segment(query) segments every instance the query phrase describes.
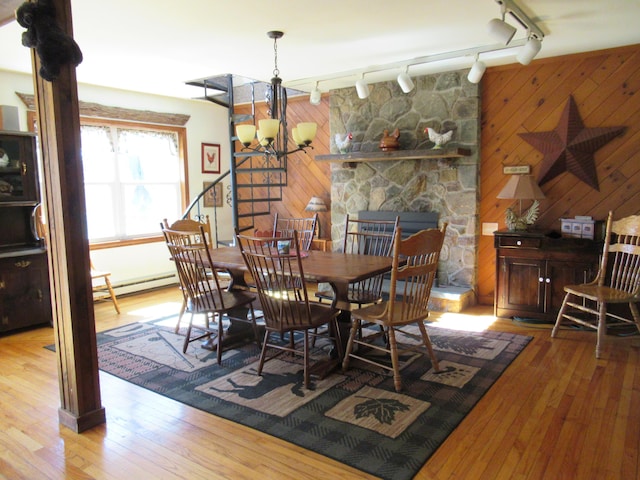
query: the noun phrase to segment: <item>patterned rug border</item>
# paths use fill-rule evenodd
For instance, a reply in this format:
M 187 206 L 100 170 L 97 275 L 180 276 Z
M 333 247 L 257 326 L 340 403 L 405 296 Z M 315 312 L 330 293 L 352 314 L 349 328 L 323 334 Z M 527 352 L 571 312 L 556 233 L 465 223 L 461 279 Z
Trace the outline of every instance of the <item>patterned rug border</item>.
M 99 366 L 102 371 L 166 397 L 220 417 L 233 421 L 321 454 L 367 473 L 389 480 L 411 479 L 486 393 L 534 337 L 490 330 L 479 332 L 460 331 L 429 325 L 429 332 L 442 368 L 448 371 L 445 386 L 438 376 L 428 372 L 418 367 L 421 357 L 403 371 L 404 390 L 396 395 L 391 375 L 375 373 L 367 366 L 352 363 L 346 372 L 337 371 L 322 381 L 315 381 L 315 390 L 305 391 L 300 385 L 291 382 L 291 378 L 301 378 L 297 371 L 301 366 L 291 362 L 267 362 L 263 376 L 259 378 L 252 367 L 259 353 L 255 343 L 224 351 L 222 367 L 215 364 L 215 354 L 192 343 L 186 355 L 182 355 L 182 337 L 173 334 L 174 316 L 147 322 L 138 322 L 97 333 Z M 277 405 L 277 398 L 285 398 L 287 407 L 294 410 L 283 417 L 265 412 L 268 408 L 255 405 Z M 153 359 L 160 347 L 164 353 L 163 364 Z M 470 357 L 468 353 L 480 351 L 485 358 Z M 352 418 L 359 407 L 360 419 Z M 274 398 L 262 399 L 272 393 Z

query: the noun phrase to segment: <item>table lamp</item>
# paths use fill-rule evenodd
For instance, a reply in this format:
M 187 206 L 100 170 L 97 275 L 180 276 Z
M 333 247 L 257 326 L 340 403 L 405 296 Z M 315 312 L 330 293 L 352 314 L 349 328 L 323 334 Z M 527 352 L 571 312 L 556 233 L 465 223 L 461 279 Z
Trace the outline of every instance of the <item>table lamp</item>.
M 322 198 L 313 195 L 305 208 L 305 211 L 313 212 L 315 213 L 320 212 L 324 212 L 328 211 L 327 205 Z M 318 221 L 318 238 L 321 238 L 321 221 Z
M 538 200 L 546 197 L 532 175 L 512 175 L 506 184 L 497 196 L 498 199 L 517 199 L 519 202 L 519 212 L 517 215 L 511 208 L 507 208 L 505 215 L 505 219 L 507 227 L 510 231 L 523 230 L 527 230 L 529 226 L 534 224 L 538 217 L 539 208 L 539 204 Z M 535 200 L 530 208 L 523 213 L 522 210 L 522 200 Z

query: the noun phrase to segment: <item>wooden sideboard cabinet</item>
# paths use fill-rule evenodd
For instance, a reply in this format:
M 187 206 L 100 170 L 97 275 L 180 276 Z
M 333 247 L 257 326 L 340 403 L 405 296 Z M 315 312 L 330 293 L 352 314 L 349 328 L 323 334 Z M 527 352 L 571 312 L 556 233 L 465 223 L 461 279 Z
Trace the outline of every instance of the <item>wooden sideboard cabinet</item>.
M 36 137 L 33 133 L 0 131 L 0 333 L 8 332 L 26 327 L 52 322 L 52 311 L 50 299 L 47 252 L 43 239 L 39 237 L 36 220 L 40 197 L 36 151 Z
M 498 231 L 493 234 L 496 253 L 496 282 L 494 308 L 495 315 L 499 317 L 521 317 L 554 322 L 564 297 L 563 287 L 568 284 L 577 284 L 591 281 L 597 273 L 602 246 L 602 242 L 578 238 L 558 238 L 546 232 L 536 231 Z
M 35 325 L 50 323 L 52 317 L 48 273 L 47 255 L 39 250 L 34 250 L 30 253 L 14 256 L 0 257 L 0 332 L 5 332 Z

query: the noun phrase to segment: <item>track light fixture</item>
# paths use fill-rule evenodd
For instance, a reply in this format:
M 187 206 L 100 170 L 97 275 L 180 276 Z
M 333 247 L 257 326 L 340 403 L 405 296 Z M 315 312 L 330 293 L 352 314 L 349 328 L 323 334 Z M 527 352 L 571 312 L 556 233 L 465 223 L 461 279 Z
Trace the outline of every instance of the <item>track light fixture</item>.
M 541 49 L 541 41 L 534 36 L 529 36 L 529 37 L 525 45 L 521 48 L 516 56 L 516 60 L 523 65 L 528 65 L 534 58 L 538 54 Z
M 404 72 L 400 73 L 397 78 L 397 81 L 401 89 L 405 93 L 409 93 L 414 89 L 415 85 L 408 73 L 409 66 L 407 66 Z
M 489 21 L 487 27 L 490 34 L 499 41 L 505 45 L 509 44 L 518 29 L 505 22 L 505 16 L 507 12 L 507 8 L 505 3 L 501 3 L 501 18 L 495 18 Z
M 313 90 L 311 91 L 309 100 L 311 105 L 319 105 L 321 102 L 321 93 L 319 89 L 318 88 L 318 83 L 320 82 L 315 82 L 315 85 Z
M 467 77 L 469 82 L 476 84 L 480 82 L 486 70 L 486 64 L 479 60 L 479 54 L 476 54 L 475 61 L 470 70 Z
M 369 96 L 370 92 L 369 87 L 365 80 L 364 79 L 364 73 L 363 73 L 360 79 L 356 81 L 355 85 L 358 97 L 361 99 L 365 99 Z

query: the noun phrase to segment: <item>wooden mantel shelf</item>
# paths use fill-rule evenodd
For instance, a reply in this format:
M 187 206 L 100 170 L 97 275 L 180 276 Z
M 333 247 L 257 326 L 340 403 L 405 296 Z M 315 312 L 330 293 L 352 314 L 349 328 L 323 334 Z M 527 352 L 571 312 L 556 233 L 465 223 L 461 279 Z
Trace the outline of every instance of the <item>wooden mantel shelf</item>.
M 350 163 L 372 161 L 385 161 L 408 160 L 435 158 L 449 158 L 471 156 L 471 150 L 466 148 L 456 147 L 445 147 L 441 149 L 417 150 L 403 150 L 370 152 L 356 152 L 344 154 L 337 154 L 315 155 L 315 161 L 343 162 Z

